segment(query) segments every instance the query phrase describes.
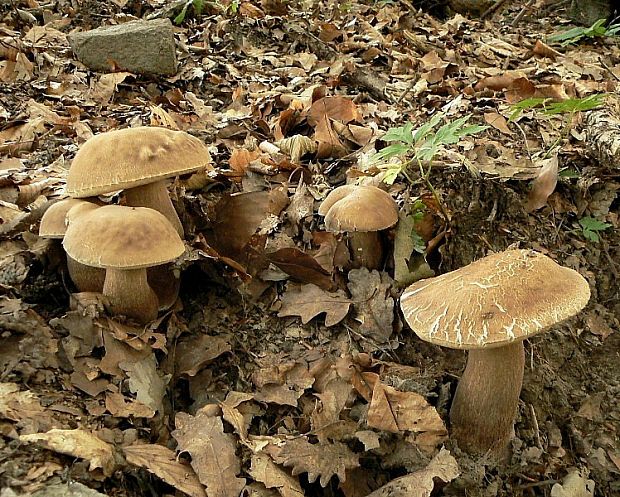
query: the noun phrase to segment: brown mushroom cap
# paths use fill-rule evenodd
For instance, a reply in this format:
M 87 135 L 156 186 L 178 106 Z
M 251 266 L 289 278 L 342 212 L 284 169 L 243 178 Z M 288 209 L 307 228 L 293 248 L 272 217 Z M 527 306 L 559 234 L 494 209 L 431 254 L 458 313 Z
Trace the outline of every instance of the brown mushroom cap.
M 368 232 L 384 230 L 398 223 L 398 208 L 392 197 L 386 192 L 374 186 L 363 186 L 345 185 L 335 189 L 328 195 L 319 208 L 319 213 L 325 215 L 325 226 L 328 231 L 337 232 Z
M 66 191 L 70 196 L 78 198 L 93 196 L 142 185 L 166 178 L 196 171 L 208 167 L 210 163 L 210 156 L 207 148 L 202 141 L 184 132 L 157 127 L 137 127 L 106 132 L 92 137 L 80 148 L 73 161 L 67 179 Z
M 74 220 L 67 229 L 63 242 L 66 253 L 80 263 L 99 268 L 136 269 L 160 265 L 175 259 L 183 253 L 185 248 L 181 239 L 168 220 L 160 213 L 152 209 L 109 205 L 86 213 Z
M 66 215 L 71 209 L 81 204 L 90 204 L 90 202 L 80 199 L 69 198 L 58 201 L 49 207 L 42 216 L 39 229 L 39 236 L 45 238 L 62 239 L 64 236 L 67 228 L 66 221 Z
M 587 303 L 590 297 L 590 290 L 587 281 L 576 271 L 561 266 L 548 257 L 532 250 L 510 250 L 487 256 L 457 270 L 432 278 L 421 280 L 407 288 L 401 298 L 401 306 L 405 319 L 413 331 L 423 340 L 446 347 L 458 349 L 474 349 L 496 347 L 534 335 L 578 313 Z

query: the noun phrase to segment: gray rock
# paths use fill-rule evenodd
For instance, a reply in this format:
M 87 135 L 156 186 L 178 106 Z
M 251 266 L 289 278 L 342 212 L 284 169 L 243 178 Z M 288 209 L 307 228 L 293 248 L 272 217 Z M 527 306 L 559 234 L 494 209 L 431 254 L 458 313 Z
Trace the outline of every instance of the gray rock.
M 89 31 L 73 34 L 69 36 L 70 45 L 78 60 L 93 70 L 103 72 L 126 71 L 139 74 L 148 74 L 171 75 L 175 73 L 177 64 L 173 28 L 169 19 L 158 19 L 149 21 L 133 21 L 119 25 L 102 27 Z

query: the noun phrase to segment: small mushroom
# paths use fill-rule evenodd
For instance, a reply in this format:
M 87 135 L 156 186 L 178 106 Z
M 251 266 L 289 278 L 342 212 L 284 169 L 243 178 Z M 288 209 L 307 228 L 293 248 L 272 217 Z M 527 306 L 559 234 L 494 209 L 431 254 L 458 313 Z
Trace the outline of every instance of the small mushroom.
M 541 332 L 578 313 L 589 302 L 590 290 L 587 281 L 576 271 L 560 266 L 550 258 L 532 250 L 510 250 L 487 256 L 459 269 L 436 277 L 418 281 L 406 289 L 401 298 L 401 306 L 405 319 L 413 331 L 423 340 L 445 347 L 470 350 L 466 367 L 460 380 L 452 403 L 450 415 L 452 435 L 461 449 L 474 454 L 489 454 L 494 460 L 502 460 L 506 455 L 513 429 L 524 372 L 524 339 Z
M 333 232 L 349 232 L 349 242 L 354 267 L 365 267 L 372 270 L 380 267 L 383 254 L 379 231 L 387 229 L 395 225 L 398 221 L 398 208 L 392 197 L 385 191 L 373 186 L 344 185 L 333 190 L 325 199 L 319 207 L 319 214 L 325 216 L 325 225 L 327 230 Z
M 202 141 L 184 132 L 157 127 L 137 127 L 106 132 L 92 137 L 81 147 L 73 160 L 67 179 L 66 191 L 71 197 L 80 198 L 105 194 L 124 189 L 126 205 L 151 208 L 163 213 L 182 238 L 184 234 L 181 223 L 169 197 L 165 179 L 211 167 L 209 151 Z
M 96 203 L 80 199 L 64 199 L 57 202 L 47 209 L 41 220 L 39 231 L 39 236 L 44 238 L 59 239 L 63 239 L 65 235 L 67 227 L 67 219 L 70 213 L 76 214 L 79 212 L 83 212 L 100 207 Z M 84 292 L 101 292 L 105 277 L 105 271 L 81 264 L 69 256 L 67 256 L 67 269 L 71 279 L 79 291 Z
M 146 323 L 156 318 L 159 304 L 156 294 L 149 285 L 147 279 L 147 268 L 168 263 L 181 255 L 185 248 L 183 242 L 174 228 L 162 214 L 152 209 L 109 205 L 86 213 L 73 221 L 68 227 L 63 243 L 66 252 L 77 261 L 86 265 L 105 269 L 106 273 L 103 294 L 108 298 L 108 310 L 113 314 L 120 314 L 133 318 L 142 323 Z

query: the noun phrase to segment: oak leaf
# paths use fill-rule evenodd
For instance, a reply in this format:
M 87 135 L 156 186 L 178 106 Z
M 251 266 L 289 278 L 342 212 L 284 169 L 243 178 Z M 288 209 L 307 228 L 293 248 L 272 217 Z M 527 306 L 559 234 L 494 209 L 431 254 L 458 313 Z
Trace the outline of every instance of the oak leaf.
M 326 313 L 325 324 L 328 327 L 336 324 L 347 316 L 351 302 L 346 295 L 341 289 L 334 293 L 327 292 L 312 284 L 300 285 L 289 283 L 282 298 L 282 306 L 279 311 L 278 317 L 293 316 L 300 316 L 303 324 L 307 323 L 313 318 L 322 313 Z
M 255 481 L 263 483 L 267 489 L 276 488 L 282 497 L 303 497 L 304 493 L 298 480 L 289 474 L 273 462 L 273 460 L 266 454 L 262 453 L 252 454 L 251 465 L 249 473 Z
M 233 436 L 224 432 L 222 418 L 218 416 L 212 416 L 203 408 L 197 412 L 195 416 L 180 411 L 175 418 L 176 429 L 172 434 L 177 441 L 179 451 L 189 453 L 192 458 L 191 465 L 196 472 L 201 483 L 207 487 L 207 497 L 238 497 L 245 486 L 246 479 L 237 477 L 241 470 L 240 462 L 235 453 L 235 442 Z
M 175 452 L 163 446 L 155 444 L 135 443 L 134 444 L 124 447 L 123 450 L 127 462 L 135 466 L 143 468 L 160 478 L 167 483 L 177 489 L 192 497 L 206 497 L 205 491 L 193 469 L 177 460 Z
M 359 456 L 351 451 L 346 444 L 338 442 L 311 444 L 306 438 L 301 437 L 289 440 L 277 447 L 271 445 L 266 449 L 276 463 L 293 468 L 292 474 L 296 476 L 301 473 L 308 473 L 308 482 L 314 482 L 318 477 L 322 487 L 326 487 L 332 477 L 336 474 L 341 482 L 346 480 L 345 470 L 359 467 Z

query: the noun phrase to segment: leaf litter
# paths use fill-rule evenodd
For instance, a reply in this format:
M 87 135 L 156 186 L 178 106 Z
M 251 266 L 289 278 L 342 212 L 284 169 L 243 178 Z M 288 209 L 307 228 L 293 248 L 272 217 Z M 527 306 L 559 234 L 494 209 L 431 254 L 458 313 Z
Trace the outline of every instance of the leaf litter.
M 21 2 L 16 13 L 4 12 L 0 78 L 6 90 L 0 106 L 0 329 L 1 418 L 6 452 L 14 439 L 24 441 L 14 457 L 2 461 L 3 483 L 24 494 L 56 485 L 63 471 L 100 490 L 107 488 L 119 495 L 140 495 L 146 472 L 162 495 L 176 489 L 190 496 L 241 494 L 295 496 L 331 491 L 350 497 L 389 495 L 453 495 L 489 486 L 488 495 L 549 484 L 552 494 L 590 493 L 594 480 L 602 495 L 614 495 L 619 468 L 614 387 L 604 381 L 614 362 L 601 350 L 617 345 L 618 312 L 613 303 L 618 256 L 617 173 L 584 161 L 586 147 L 598 157 L 600 143 L 582 132 L 578 113 L 570 134 L 563 134 L 564 118 L 527 109 L 513 119 L 514 106 L 526 99 L 549 99 L 556 104 L 615 90 L 619 51 L 611 43 L 603 64 L 598 46 L 563 49 L 541 40 L 555 18 L 540 1 L 525 8 L 526 23 L 504 30 L 518 13 L 510 5 L 485 24 L 457 15 L 440 21 L 402 2 L 338 3 L 323 0 L 309 16 L 307 5 L 276 2 L 204 3 L 203 17 L 189 15 L 175 28 L 181 63 L 176 76 L 147 78 L 134 73 L 95 73 L 73 59 L 66 34 L 139 16 L 179 15 L 161 2 L 148 1 L 137 12 L 129 1 L 74 8 L 58 3 Z M 582 271 L 597 287 L 598 301 L 572 335 L 547 354 L 548 342 L 533 345 L 532 359 L 568 372 L 560 383 L 547 373 L 529 379 L 516 431 L 518 471 L 504 475 L 478 469 L 451 444 L 445 424 L 450 390 L 462 367 L 462 358 L 418 342 L 403 328 L 395 305 L 400 285 L 468 263 L 487 250 L 501 250 L 515 241 L 563 255 L 564 263 Z M 188 131 L 208 143 L 215 168 L 173 182 L 172 197 L 186 228 L 189 251 L 176 269 L 184 272 L 182 299 L 164 317 L 145 328 L 106 318 L 99 297 L 74 293 L 55 245 L 36 237 L 38 220 L 49 205 L 62 197 L 66 172 L 78 147 L 94 133 L 143 123 Z M 439 152 L 429 178 L 452 217 L 446 224 L 423 181 L 398 177 L 387 189 L 401 206 L 401 223 L 381 236 L 390 253 L 380 271 L 351 269 L 345 237 L 325 232 L 315 209 L 330 190 L 344 182 L 381 184 L 381 170 L 363 158 L 384 147 L 383 133 L 410 122 L 419 127 L 441 109 L 452 121 L 468 114 L 492 127 Z M 425 203 L 424 220 L 407 210 L 415 197 Z M 586 239 L 583 219 L 607 228 Z M 31 457 L 33 443 L 49 449 L 45 461 Z M 579 370 L 589 371 L 592 392 L 569 386 L 585 384 Z M 546 400 L 548 383 L 557 385 L 554 401 Z M 388 365 L 388 360 L 416 365 L 408 370 Z M 19 483 L 24 467 L 30 468 L 28 484 Z M 539 446 L 545 439 L 554 440 L 540 457 Z M 568 469 L 569 460 L 581 462 L 583 470 Z M 599 361 L 584 368 L 593 353 Z

